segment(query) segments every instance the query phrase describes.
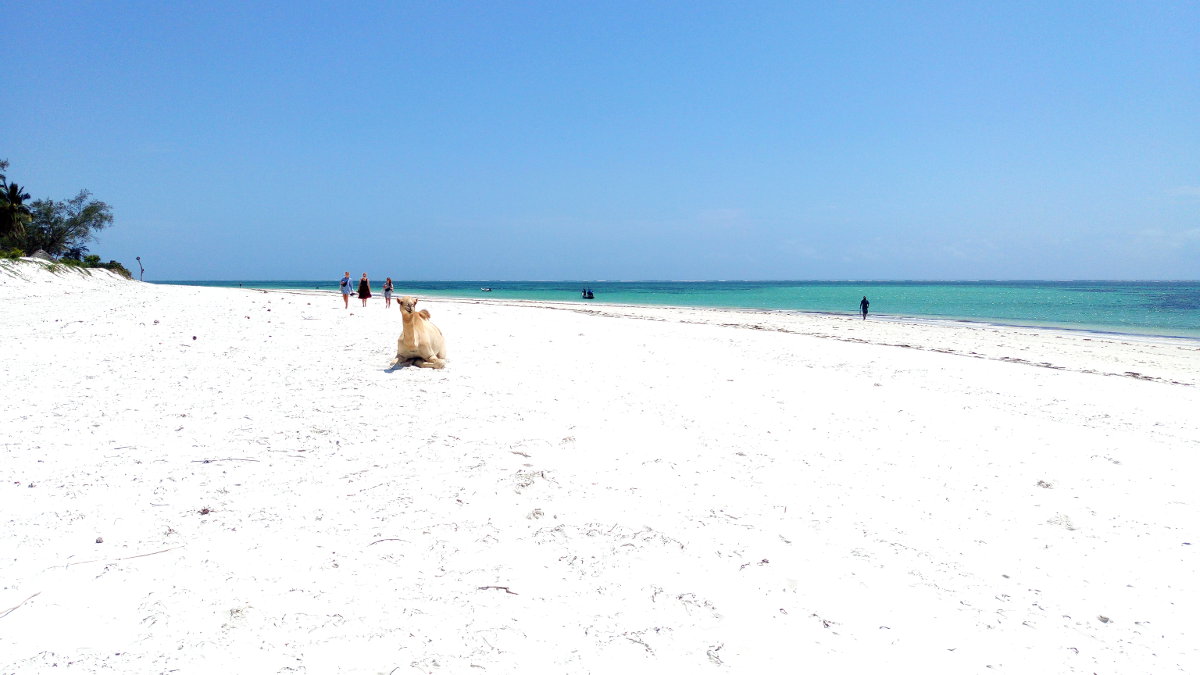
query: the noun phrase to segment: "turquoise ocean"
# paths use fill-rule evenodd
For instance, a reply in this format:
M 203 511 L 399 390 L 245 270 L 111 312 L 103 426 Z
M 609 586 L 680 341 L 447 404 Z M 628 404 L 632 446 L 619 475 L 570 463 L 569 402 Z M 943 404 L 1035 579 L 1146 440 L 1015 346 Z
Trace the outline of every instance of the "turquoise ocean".
M 868 296 L 872 317 L 967 321 L 1007 325 L 1048 327 L 1139 335 L 1186 337 L 1200 340 L 1200 282 L 1073 281 L 1069 282 L 1023 281 L 918 282 L 914 281 L 558 281 L 394 281 L 396 295 L 533 300 L 565 302 L 723 308 L 856 314 L 861 296 Z M 181 281 L 163 282 L 177 285 L 337 291 L 337 279 L 310 281 Z M 373 293 L 382 300 L 381 280 L 372 280 Z M 581 291 L 586 288 L 594 290 L 594 300 L 581 299 Z

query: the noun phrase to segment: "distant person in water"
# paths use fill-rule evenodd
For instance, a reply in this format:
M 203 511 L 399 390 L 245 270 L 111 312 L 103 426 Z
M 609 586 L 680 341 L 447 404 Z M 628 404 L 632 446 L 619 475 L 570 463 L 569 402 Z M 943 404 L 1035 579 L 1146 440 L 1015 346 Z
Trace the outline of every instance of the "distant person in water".
M 344 305 L 348 310 L 348 300 L 352 290 L 352 282 L 350 278 L 350 274 L 347 270 L 340 282 L 340 290 L 344 300 Z
M 390 308 L 390 306 L 393 288 L 393 282 L 391 277 L 387 277 L 383 285 L 383 289 L 385 300 L 385 309 Z
M 869 305 L 870 304 L 866 296 L 863 297 L 859 304 L 863 320 L 867 317 Z
M 367 306 L 367 301 L 371 296 L 370 284 L 366 273 L 364 272 L 360 280 L 358 288 L 358 296 L 362 301 L 363 308 Z

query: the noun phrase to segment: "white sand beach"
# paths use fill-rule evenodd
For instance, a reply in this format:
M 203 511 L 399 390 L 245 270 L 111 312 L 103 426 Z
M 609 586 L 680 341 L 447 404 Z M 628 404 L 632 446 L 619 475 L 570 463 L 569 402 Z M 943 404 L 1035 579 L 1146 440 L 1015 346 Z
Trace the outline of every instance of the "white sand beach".
M 818 673 L 891 671 L 937 673 L 1200 673 L 1200 499 L 1200 341 L 780 313 L 425 298 L 421 303 L 448 338 L 447 369 L 387 368 L 401 326 L 379 297 L 346 310 L 336 294 L 154 285 L 6 260 L 0 264 L 0 371 L 5 393 L 0 419 L 0 673 Z

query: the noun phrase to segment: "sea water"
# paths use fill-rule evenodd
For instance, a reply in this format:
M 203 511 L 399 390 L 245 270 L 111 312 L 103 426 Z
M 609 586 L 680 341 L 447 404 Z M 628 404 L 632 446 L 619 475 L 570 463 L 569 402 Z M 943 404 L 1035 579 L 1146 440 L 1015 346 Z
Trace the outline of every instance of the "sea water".
M 694 307 L 704 307 L 857 314 L 861 297 L 869 298 L 871 316 L 973 321 L 1011 325 L 1037 326 L 1144 335 L 1200 338 L 1200 282 L 1075 281 L 1071 282 L 1022 281 L 1017 282 L 815 281 L 526 281 L 479 281 L 395 281 L 395 296 L 412 295 Z M 337 291 L 337 279 L 313 281 L 188 281 L 162 282 L 185 285 L 274 289 L 300 289 Z M 381 300 L 381 280 L 372 280 L 372 290 Z M 581 290 L 592 288 L 594 300 L 581 299 Z

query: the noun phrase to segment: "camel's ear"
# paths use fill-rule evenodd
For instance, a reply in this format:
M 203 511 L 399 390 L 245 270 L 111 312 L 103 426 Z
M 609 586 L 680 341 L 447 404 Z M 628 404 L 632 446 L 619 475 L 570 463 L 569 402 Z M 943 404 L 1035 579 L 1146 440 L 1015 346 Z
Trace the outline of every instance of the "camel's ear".
M 428 310 L 423 309 L 416 313 L 418 314 L 425 319 L 429 319 L 431 316 Z

